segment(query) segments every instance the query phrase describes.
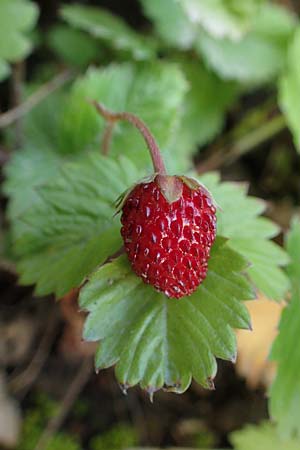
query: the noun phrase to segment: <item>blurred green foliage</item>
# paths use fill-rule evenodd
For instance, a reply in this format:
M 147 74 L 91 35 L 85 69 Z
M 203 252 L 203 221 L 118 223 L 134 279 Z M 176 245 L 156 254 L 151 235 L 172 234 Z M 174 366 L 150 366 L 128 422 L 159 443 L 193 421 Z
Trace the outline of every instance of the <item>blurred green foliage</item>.
M 27 411 L 24 419 L 23 426 L 18 446 L 16 450 L 33 450 L 37 444 L 49 420 L 56 415 L 58 404 L 53 401 L 46 395 L 40 392 L 35 399 L 34 405 Z M 52 436 L 45 450 L 81 450 L 81 446 L 79 442 L 75 437 L 63 432 L 58 432 Z
M 249 425 L 242 429 L 234 432 L 230 435 L 230 440 L 233 445 L 235 450 L 298 450 L 300 446 L 300 441 L 296 438 L 292 437 L 288 437 L 284 439 L 280 439 L 277 428 L 269 422 L 264 422 L 259 425 Z
M 135 447 L 138 443 L 138 438 L 136 430 L 132 427 L 126 424 L 118 424 L 107 431 L 97 436 L 94 436 L 90 441 L 89 445 L 91 450 L 125 450 L 128 448 Z
M 9 63 L 14 63 L 23 59 L 29 54 L 32 49 L 32 43 L 28 35 L 35 25 L 38 17 L 38 7 L 34 2 L 27 0 L 1 0 L 0 3 L 0 81 L 8 76 L 10 72 Z

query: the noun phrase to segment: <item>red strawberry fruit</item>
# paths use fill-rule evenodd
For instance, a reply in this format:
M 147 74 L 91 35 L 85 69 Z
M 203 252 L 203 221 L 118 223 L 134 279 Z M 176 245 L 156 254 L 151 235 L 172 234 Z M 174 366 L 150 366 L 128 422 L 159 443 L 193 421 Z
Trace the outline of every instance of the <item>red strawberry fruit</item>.
M 135 273 L 158 290 L 164 292 L 168 297 L 179 298 L 191 294 L 205 278 L 207 273 L 207 265 L 211 246 L 214 241 L 216 233 L 216 210 L 208 191 L 192 179 L 176 177 L 167 177 L 167 183 L 173 178 L 181 191 L 179 198 L 170 203 L 165 196 L 161 187 L 161 176 L 157 175 L 152 181 L 138 184 L 128 195 L 123 206 L 121 219 L 122 225 L 121 232 L 129 260 Z
M 126 193 L 122 201 L 121 232 L 128 257 L 134 271 L 144 281 L 171 298 L 179 298 L 189 295 L 194 292 L 207 275 L 207 269 L 211 246 L 214 242 L 216 234 L 216 210 L 211 196 L 205 188 L 195 180 L 182 176 L 170 176 L 166 174 L 166 170 L 157 145 L 146 125 L 137 117 L 129 113 L 112 113 L 98 103 L 94 103 L 97 109 L 110 123 L 110 129 L 116 120 L 127 120 L 134 124 L 144 136 L 152 157 L 155 172 L 153 176 L 137 184 Z

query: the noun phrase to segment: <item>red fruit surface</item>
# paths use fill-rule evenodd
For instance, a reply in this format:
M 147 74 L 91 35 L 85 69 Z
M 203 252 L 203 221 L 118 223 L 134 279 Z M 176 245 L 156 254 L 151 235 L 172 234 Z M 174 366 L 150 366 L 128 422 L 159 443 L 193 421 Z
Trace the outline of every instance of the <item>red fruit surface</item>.
M 206 276 L 211 247 L 215 239 L 216 233 L 216 209 L 208 192 L 199 184 L 194 190 L 181 180 L 183 187 L 181 197 L 172 203 L 168 202 L 162 193 L 156 177 L 153 181 L 137 184 L 127 197 L 122 208 L 122 227 L 121 232 L 128 257 L 134 271 L 144 282 L 152 285 L 167 296 L 173 298 L 180 298 L 193 293 Z

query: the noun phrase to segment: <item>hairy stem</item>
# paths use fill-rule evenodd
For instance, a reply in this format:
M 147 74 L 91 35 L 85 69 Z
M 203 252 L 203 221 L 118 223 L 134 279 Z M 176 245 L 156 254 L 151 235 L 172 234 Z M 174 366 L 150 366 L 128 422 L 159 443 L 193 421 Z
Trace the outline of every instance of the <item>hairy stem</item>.
M 112 138 L 113 131 L 115 123 L 116 122 L 107 122 L 106 128 L 105 128 L 101 145 L 101 151 L 103 155 L 108 155 Z
M 154 171 L 162 175 L 166 174 L 166 169 L 158 146 L 153 136 L 148 128 L 143 121 L 133 114 L 126 112 L 114 113 L 107 109 L 99 102 L 93 101 L 92 103 L 100 114 L 105 119 L 111 124 L 107 129 L 107 133 L 105 133 L 105 136 L 110 134 L 114 123 L 121 120 L 129 122 L 135 126 L 143 136 L 151 155 L 152 160 L 154 168 Z M 107 153 L 107 145 L 104 141 L 103 148 L 105 144 L 105 153 Z M 108 143 L 109 139 L 106 139 Z

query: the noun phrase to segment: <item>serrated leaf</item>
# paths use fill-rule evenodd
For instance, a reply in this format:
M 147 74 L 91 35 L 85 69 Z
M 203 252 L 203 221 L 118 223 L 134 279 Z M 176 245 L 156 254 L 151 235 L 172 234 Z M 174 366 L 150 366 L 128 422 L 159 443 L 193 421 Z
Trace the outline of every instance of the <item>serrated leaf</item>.
M 102 51 L 99 45 L 94 38 L 79 30 L 71 28 L 70 26 L 58 25 L 51 29 L 47 36 L 47 41 L 48 45 L 58 56 L 61 59 L 67 63 L 75 66 L 86 67 L 87 65 L 100 59 Z
M 292 437 L 288 439 L 281 440 L 278 435 L 276 427 L 271 422 L 264 422 L 259 425 L 249 425 L 242 429 L 231 433 L 230 438 L 231 443 L 234 445 L 235 450 L 261 450 L 259 449 L 268 450 L 298 450 L 300 446 L 300 441 L 297 439 Z
M 252 19 L 257 16 L 259 12 L 259 9 L 263 3 L 263 0 L 247 0 L 247 2 L 242 2 L 238 0 L 179 0 L 191 22 L 201 24 L 206 31 L 213 36 L 219 38 L 229 38 L 233 40 L 239 40 L 251 26 Z
M 279 102 L 282 110 L 286 118 L 289 127 L 293 135 L 295 145 L 300 153 L 300 129 L 299 125 L 300 111 L 300 104 L 297 100 L 298 93 L 300 92 L 300 65 L 299 61 L 300 47 L 300 28 L 299 26 L 290 45 L 288 55 L 288 64 L 285 72 L 279 83 Z
M 155 49 L 152 41 L 142 36 L 129 27 L 120 17 L 115 16 L 108 11 L 99 7 L 85 6 L 77 4 L 63 6 L 61 10 L 61 15 L 63 19 L 73 26 L 89 33 L 93 36 L 101 39 L 109 45 L 116 49 L 129 52 L 134 59 L 141 60 L 150 59 L 154 57 L 155 53 Z
M 168 45 L 177 47 L 181 49 L 186 49 L 191 48 L 197 33 L 196 26 L 190 23 L 189 19 L 185 16 L 182 8 L 178 1 L 174 0 L 140 0 L 144 12 L 147 17 L 153 21 L 156 33 Z
M 4 78 L 9 72 L 5 61 L 11 62 L 15 62 L 27 56 L 33 46 L 26 36 L 27 33 L 32 29 L 36 22 L 38 15 L 38 8 L 36 4 L 27 0 L 1 0 L 0 5 L 0 78 Z
M 291 262 L 287 269 L 289 275 L 292 281 L 292 297 L 290 302 L 283 312 L 279 327 L 279 334 L 274 343 L 271 355 L 271 359 L 278 363 L 278 368 L 276 378 L 271 388 L 269 405 L 271 417 L 276 420 L 280 434 L 285 437 L 290 437 L 296 434 L 300 439 L 300 421 L 298 412 L 300 397 L 300 382 L 299 378 L 300 364 L 300 351 L 296 341 L 297 341 L 300 331 L 300 234 L 300 219 L 295 217 L 292 223 L 292 226 L 287 238 L 286 246 L 291 258 Z
M 102 70 L 90 69 L 85 77 L 75 82 L 71 95 L 63 112 L 60 133 L 60 147 L 62 151 L 71 149 L 75 152 L 94 147 L 99 148 L 105 125 L 105 121 L 95 110 L 88 100 L 94 100 L 101 101 L 106 107 L 115 111 L 128 111 L 136 114 L 145 121 L 157 140 L 161 148 L 167 147 L 180 117 L 178 113 L 187 87 L 182 73 L 175 64 L 155 62 L 135 65 L 131 64 L 112 65 Z M 115 127 L 111 147 L 111 155 L 124 154 L 135 160 L 142 168 L 150 164 L 150 157 L 140 133 L 131 124 L 119 122 Z
M 206 69 L 199 61 L 191 61 L 184 59 L 180 61 L 180 66 L 187 80 L 189 88 L 184 100 L 183 104 L 181 125 L 174 139 L 174 147 L 178 148 L 178 152 L 193 154 L 198 146 L 204 145 L 215 137 L 221 130 L 224 123 L 225 110 L 231 105 L 236 96 L 236 86 L 232 83 L 228 83 L 221 80 L 211 72 Z
M 101 340 L 96 357 L 96 368 L 104 368 L 116 364 L 116 374 L 119 381 L 126 387 L 139 384 L 151 393 L 163 387 L 179 392 L 186 390 L 193 378 L 205 387 L 211 387 L 217 369 L 215 357 L 234 360 L 236 356 L 236 339 L 231 327 L 249 328 L 249 319 L 247 310 L 241 301 L 254 296 L 245 277 L 241 274 L 246 266 L 245 260 L 225 244 L 223 239 L 218 239 L 213 247 L 207 277 L 204 282 L 192 296 L 176 302 L 157 292 L 151 286 L 145 285 L 133 272 L 125 255 L 101 267 L 92 275 L 80 294 L 80 306 L 90 312 L 85 325 L 84 338 L 93 341 Z
M 35 148 L 28 149 L 26 148 L 14 153 L 11 159 L 4 169 L 6 178 L 3 187 L 3 191 L 10 199 L 7 214 L 10 220 L 14 220 L 37 202 L 39 198 L 37 187 L 46 183 L 57 175 L 61 162 L 60 158 L 53 152 L 45 148 L 42 151 Z
M 251 30 L 239 42 L 234 42 L 229 39 L 218 39 L 204 32 L 200 33 L 196 43 L 196 48 L 204 58 L 208 65 L 218 73 L 222 78 L 233 80 L 238 80 L 245 83 L 259 83 L 266 82 L 278 75 L 283 68 L 286 60 L 287 43 L 292 34 L 296 22 L 294 17 L 288 11 L 273 4 L 266 4 L 260 9 L 260 13 L 256 17 Z
M 87 274 L 113 254 L 122 246 L 119 218 L 114 216 L 115 212 L 114 202 L 119 195 L 139 178 L 140 174 L 133 164 L 125 158 L 121 158 L 118 162 L 96 154 L 91 154 L 80 161 L 64 165 L 56 178 L 36 191 L 39 201 L 19 217 L 14 218 L 13 231 L 15 252 L 19 259 L 17 268 L 21 276 L 20 281 L 24 284 L 36 284 L 36 294 L 42 295 L 54 292 L 59 298 L 73 287 L 79 286 Z
M 262 200 L 252 197 L 247 196 L 247 186 L 241 184 L 230 182 L 220 183 L 218 174 L 207 174 L 200 178 L 200 179 L 211 192 L 216 202 L 220 207 L 218 213 L 218 233 L 226 237 L 230 238 L 230 246 L 245 257 L 251 265 L 248 269 L 248 273 L 255 285 L 260 290 L 268 297 L 275 300 L 282 300 L 290 285 L 289 281 L 287 277 L 280 267 L 286 265 L 289 261 L 286 252 L 273 242 L 268 240 L 278 234 L 279 230 L 277 226 L 268 219 L 259 217 L 265 210 L 265 205 Z

